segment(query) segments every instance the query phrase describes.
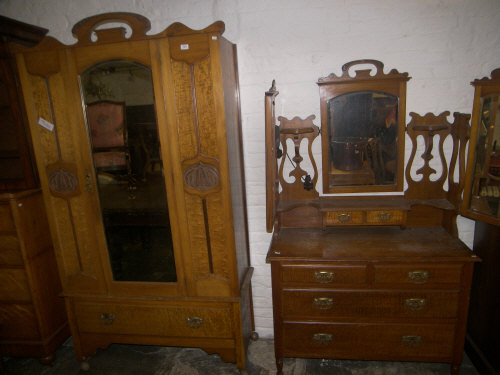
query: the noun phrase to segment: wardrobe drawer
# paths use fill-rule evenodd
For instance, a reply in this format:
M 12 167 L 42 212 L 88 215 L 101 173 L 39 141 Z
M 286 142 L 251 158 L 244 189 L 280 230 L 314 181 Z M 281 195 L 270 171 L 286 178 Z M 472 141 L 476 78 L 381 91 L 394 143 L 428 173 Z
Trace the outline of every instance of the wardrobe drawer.
M 79 330 L 83 332 L 128 334 L 160 336 L 199 337 L 231 338 L 233 334 L 232 319 L 232 311 L 230 306 L 224 307 L 208 307 L 204 308 L 190 307 L 184 307 L 177 305 L 149 305 L 145 303 L 136 304 L 116 303 L 92 303 L 80 302 L 75 304 L 74 309 Z
M 0 270 L 0 300 L 5 301 L 31 301 L 31 295 L 28 283 L 24 269 L 9 269 L 5 268 Z
M 24 264 L 22 256 L 20 249 L 20 245 L 17 236 L 13 235 L 5 234 L 0 234 L 0 265 L 22 265 Z
M 31 304 L 0 304 L 0 339 L 38 339 L 40 336 L 34 309 Z
M 416 263 L 412 264 L 374 264 L 374 284 L 388 284 L 393 285 L 397 284 L 412 285 L 443 285 L 459 287 L 462 273 L 462 264 L 446 264 L 442 265 L 430 264 L 421 264 Z
M 316 319 L 321 318 L 342 317 L 351 318 L 355 317 L 366 318 L 447 318 L 451 319 L 458 317 L 459 293 L 450 291 L 436 292 L 407 291 L 403 292 L 379 291 L 348 291 L 284 290 L 282 297 L 282 313 L 285 318 L 309 318 Z
M 284 357 L 338 358 L 348 359 L 405 360 L 423 360 L 427 359 L 447 361 L 452 359 L 454 331 L 454 325 L 448 324 L 443 325 L 419 324 L 344 324 L 326 323 L 322 324 L 314 323 L 285 323 L 283 327 L 282 343 Z
M 283 265 L 281 268 L 281 281 L 284 283 L 306 283 L 321 286 L 349 284 L 364 284 L 366 281 L 366 265 L 313 265 Z

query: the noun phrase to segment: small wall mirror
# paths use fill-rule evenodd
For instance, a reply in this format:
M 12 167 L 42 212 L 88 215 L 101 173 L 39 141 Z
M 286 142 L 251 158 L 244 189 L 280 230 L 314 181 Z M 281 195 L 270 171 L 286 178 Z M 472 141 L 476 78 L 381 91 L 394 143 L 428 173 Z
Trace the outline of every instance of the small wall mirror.
M 472 82 L 475 87 L 475 97 L 472 118 L 471 135 L 464 196 L 463 214 L 472 218 L 488 222 L 500 226 L 500 68 L 492 72 L 491 79 L 485 78 Z
M 80 76 L 80 82 L 85 108 L 85 113 L 100 204 L 113 277 L 115 281 L 176 282 L 176 276 L 171 233 L 156 118 L 151 68 L 134 62 L 119 60 L 113 60 L 94 65 Z
M 393 191 L 402 189 L 402 185 L 405 115 L 405 100 L 407 73 L 401 74 L 394 70 L 387 75 L 383 73 L 383 64 L 375 60 L 358 60 L 342 66 L 343 74 L 340 78 L 333 74 L 318 81 L 320 87 L 321 105 L 323 170 L 323 189 L 324 193 L 347 192 Z M 371 69 L 357 71 L 354 77 L 349 76 L 349 68 L 359 64 L 368 64 L 376 66 L 376 74 L 371 75 Z

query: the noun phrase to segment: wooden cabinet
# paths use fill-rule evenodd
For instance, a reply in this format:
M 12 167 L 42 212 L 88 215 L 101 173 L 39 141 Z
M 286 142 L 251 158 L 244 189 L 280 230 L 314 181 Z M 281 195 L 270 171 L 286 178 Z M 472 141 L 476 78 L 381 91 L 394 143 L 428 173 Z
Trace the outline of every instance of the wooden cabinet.
M 135 343 L 200 347 L 244 368 L 246 346 L 253 327 L 250 284 L 252 272 L 249 262 L 236 52 L 236 47 L 222 36 L 224 24 L 219 21 L 199 32 L 177 23 L 157 35 L 145 35 L 150 26 L 148 19 L 134 14 L 120 13 L 94 16 L 77 23 L 72 30 L 79 40 L 75 45 L 65 46 L 48 36 L 35 48 L 16 48 L 16 54 L 23 90 L 32 94 L 25 97 L 37 163 L 57 254 L 59 269 L 77 357 L 81 360 L 111 343 Z M 117 20 L 130 26 L 132 36 L 124 37 L 123 28 L 95 29 L 99 25 Z M 98 113 L 89 113 L 89 107 L 100 109 Z
M 49 30 L 35 26 L 23 23 L 0 15 L 0 132 L 2 136 L 0 140 L 0 191 L 16 191 L 35 188 L 39 186 L 38 178 L 34 161 L 28 127 L 26 123 L 26 117 L 14 59 L 9 50 L 9 43 L 14 42 L 29 46 L 38 43 Z
M 494 375 L 500 373 L 500 362 L 497 354 L 500 349 L 497 338 L 500 333 L 500 296 L 498 291 L 500 262 L 499 252 L 500 214 L 500 133 L 499 119 L 500 70 L 496 69 L 491 72 L 491 77 L 473 80 L 474 94 L 471 127 L 471 147 L 469 147 L 467 170 L 462 208 L 462 214 L 476 221 L 473 246 L 474 252 L 484 260 L 476 266 L 472 285 L 470 315 L 468 323 L 466 349 L 470 358 L 481 373 Z
M 310 229 L 282 229 L 276 238 L 272 241 L 268 259 L 272 267 L 273 293 L 277 358 L 289 357 L 340 358 L 382 360 L 407 360 L 456 362 L 462 355 L 465 314 L 463 306 L 467 306 L 474 259 L 467 248 L 457 240 L 450 240 L 444 230 L 432 233 L 435 241 L 423 245 L 420 238 L 429 234 L 426 229 L 418 228 L 350 228 L 330 228 L 320 232 Z M 404 244 L 393 248 L 383 249 L 388 241 Z M 309 238 L 308 245 L 300 244 L 303 238 Z M 440 253 L 439 261 L 434 256 L 436 251 Z
M 63 299 L 60 295 L 61 289 L 53 246 L 40 190 L 30 190 L 17 193 L 0 193 L 0 353 L 6 356 L 29 356 L 38 357 L 44 363 L 52 362 L 56 348 L 69 336 L 69 332 Z
M 454 113 L 454 123 L 447 122 L 448 113 L 420 115 L 411 112 L 412 120 L 405 128 L 405 85 L 409 75 L 392 70 L 389 74 L 383 74 L 383 63 L 371 60 L 362 60 L 345 64 L 340 78 L 333 74 L 319 80 L 321 98 L 323 191 L 329 193 L 389 192 L 401 190 L 400 194 L 382 195 L 320 196 L 316 188 L 318 173 L 311 145 L 320 133 L 311 116 L 305 119 L 279 117 L 280 126 L 275 125 L 274 103 L 278 93 L 274 84 L 265 96 L 266 109 L 267 229 L 273 234 L 266 261 L 271 264 L 276 365 L 278 375 L 282 375 L 283 357 L 445 362 L 451 364 L 451 374 L 458 374 L 463 352 L 473 266 L 479 259 L 458 239 L 455 221 L 463 185 L 465 150 L 468 138 L 468 115 Z M 441 175 L 435 179 L 435 170 L 429 163 L 436 149 L 440 152 Z M 444 139 L 451 135 L 453 142 L 452 157 L 447 161 L 442 151 Z M 374 64 L 376 73 L 371 75 L 369 70 L 358 70 L 353 77 L 347 71 L 358 64 Z M 405 131 L 412 143 L 408 164 L 403 168 Z M 421 137 L 424 152 L 416 162 L 417 137 Z M 309 153 L 301 155 L 301 143 L 307 139 Z M 295 156 L 287 156 L 287 143 L 294 145 Z M 408 188 L 402 192 L 404 174 Z M 287 171 L 286 160 L 294 161 Z M 453 179 L 455 169 L 459 176 L 458 181 Z M 446 181 L 448 190 L 442 189 Z

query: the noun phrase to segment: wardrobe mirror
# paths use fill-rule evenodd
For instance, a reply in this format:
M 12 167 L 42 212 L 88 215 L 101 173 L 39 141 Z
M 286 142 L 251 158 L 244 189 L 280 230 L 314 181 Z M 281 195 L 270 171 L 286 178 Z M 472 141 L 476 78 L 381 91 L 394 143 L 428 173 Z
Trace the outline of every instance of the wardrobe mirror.
M 154 103 L 152 75 L 149 67 L 133 62 L 121 60 L 112 60 L 92 66 L 80 76 L 80 84 L 85 110 L 85 114 L 101 211 L 114 281 L 176 282 L 176 276 L 171 233 Z

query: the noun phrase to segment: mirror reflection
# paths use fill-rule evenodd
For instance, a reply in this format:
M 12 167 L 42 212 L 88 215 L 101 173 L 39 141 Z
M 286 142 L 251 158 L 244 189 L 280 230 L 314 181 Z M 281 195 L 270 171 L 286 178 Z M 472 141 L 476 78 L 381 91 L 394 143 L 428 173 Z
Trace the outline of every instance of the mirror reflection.
M 341 95 L 329 100 L 327 104 L 328 117 L 329 149 L 329 187 L 342 186 L 365 185 L 396 185 L 398 144 L 398 97 L 384 93 L 369 91 L 363 91 Z
M 499 205 L 500 197 L 500 130 L 499 95 L 494 95 L 482 98 L 480 116 L 478 123 L 476 148 L 475 153 L 476 157 L 475 161 L 471 202 L 471 209 L 480 213 L 496 217 L 500 217 Z
M 151 72 L 150 68 L 136 63 L 125 61 L 109 61 L 94 66 L 81 75 L 80 80 L 85 108 L 87 124 L 103 222 L 113 276 L 115 281 L 133 281 L 174 282 L 176 278 L 173 248 L 157 125 Z

